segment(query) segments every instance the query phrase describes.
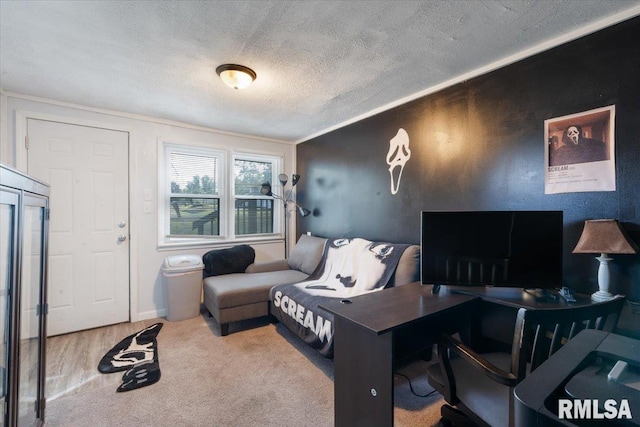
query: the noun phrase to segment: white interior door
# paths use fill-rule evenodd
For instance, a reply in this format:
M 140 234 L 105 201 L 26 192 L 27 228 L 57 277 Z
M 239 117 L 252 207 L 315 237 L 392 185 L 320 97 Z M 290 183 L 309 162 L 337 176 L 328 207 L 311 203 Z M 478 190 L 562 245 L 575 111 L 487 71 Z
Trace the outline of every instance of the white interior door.
M 27 124 L 28 146 L 28 173 L 50 185 L 49 272 L 47 336 L 55 335 L 122 322 L 129 320 L 129 279 L 128 132 L 118 131 L 28 118 Z

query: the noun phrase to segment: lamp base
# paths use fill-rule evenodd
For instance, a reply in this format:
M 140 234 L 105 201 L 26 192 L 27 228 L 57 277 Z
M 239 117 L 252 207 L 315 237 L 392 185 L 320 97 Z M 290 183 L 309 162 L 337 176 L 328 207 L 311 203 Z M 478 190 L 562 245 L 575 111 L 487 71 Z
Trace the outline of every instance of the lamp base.
M 613 299 L 614 295 L 609 292 L 598 290 L 600 291 L 597 291 L 591 295 L 591 300 L 597 302 L 607 301 Z

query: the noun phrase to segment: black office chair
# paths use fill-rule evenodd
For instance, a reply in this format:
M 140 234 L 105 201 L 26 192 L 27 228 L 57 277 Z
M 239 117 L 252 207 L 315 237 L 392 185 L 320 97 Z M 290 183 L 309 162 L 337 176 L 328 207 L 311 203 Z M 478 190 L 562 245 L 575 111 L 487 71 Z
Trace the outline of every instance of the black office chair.
M 453 284 L 458 283 L 482 285 L 490 284 L 491 285 L 503 283 L 507 281 L 509 265 L 509 260 L 505 258 L 499 258 L 457 257 L 446 259 L 445 268 L 445 275 L 447 282 Z
M 444 424 L 480 426 L 489 425 L 494 427 L 513 425 L 513 388 L 563 345 L 583 329 L 594 329 L 612 331 L 616 326 L 625 297 L 618 296 L 612 300 L 578 307 L 566 307 L 535 309 L 520 308 L 517 313 L 511 353 L 496 352 L 480 354 L 451 336 L 442 334 L 437 345 L 438 363 L 430 367 L 428 373 L 429 383 L 442 394 L 449 405 L 444 405 L 441 410 Z

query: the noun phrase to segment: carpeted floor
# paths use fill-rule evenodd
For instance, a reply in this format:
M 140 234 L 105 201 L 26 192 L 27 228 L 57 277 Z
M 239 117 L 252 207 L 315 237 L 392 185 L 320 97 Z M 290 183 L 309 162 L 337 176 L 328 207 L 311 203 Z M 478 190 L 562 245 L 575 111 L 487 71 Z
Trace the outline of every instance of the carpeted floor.
M 157 319 L 165 324 L 157 337 L 161 378 L 156 384 L 124 393 L 116 393 L 116 389 L 121 382 L 121 374 L 98 374 L 113 376 L 113 384 L 81 387 L 67 394 L 46 402 L 46 427 L 67 426 L 79 427 L 84 426 L 235 426 L 333 426 L 333 362 L 322 357 L 295 337 L 282 325 L 269 323 L 264 319 L 232 324 L 229 336 L 221 337 L 213 320 L 204 314 L 196 318 L 177 322 Z M 395 376 L 395 426 L 437 426 L 442 398 L 437 393 L 428 398 L 420 398 L 411 393 L 407 380 L 401 376 Z M 415 393 L 424 394 L 431 390 L 426 381 L 425 362 L 415 362 L 398 370 L 411 378 Z M 95 355 L 96 373 L 99 360 L 116 342 L 105 342 L 103 351 Z

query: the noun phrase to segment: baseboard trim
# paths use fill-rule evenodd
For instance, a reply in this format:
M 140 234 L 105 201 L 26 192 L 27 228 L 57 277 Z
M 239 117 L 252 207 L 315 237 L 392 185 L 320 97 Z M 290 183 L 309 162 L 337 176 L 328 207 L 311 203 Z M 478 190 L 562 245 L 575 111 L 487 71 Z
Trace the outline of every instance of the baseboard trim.
M 166 309 L 158 309 L 160 310 L 155 310 L 144 312 L 142 312 L 138 313 L 138 321 L 147 320 L 156 318 L 165 317 L 166 315 Z

